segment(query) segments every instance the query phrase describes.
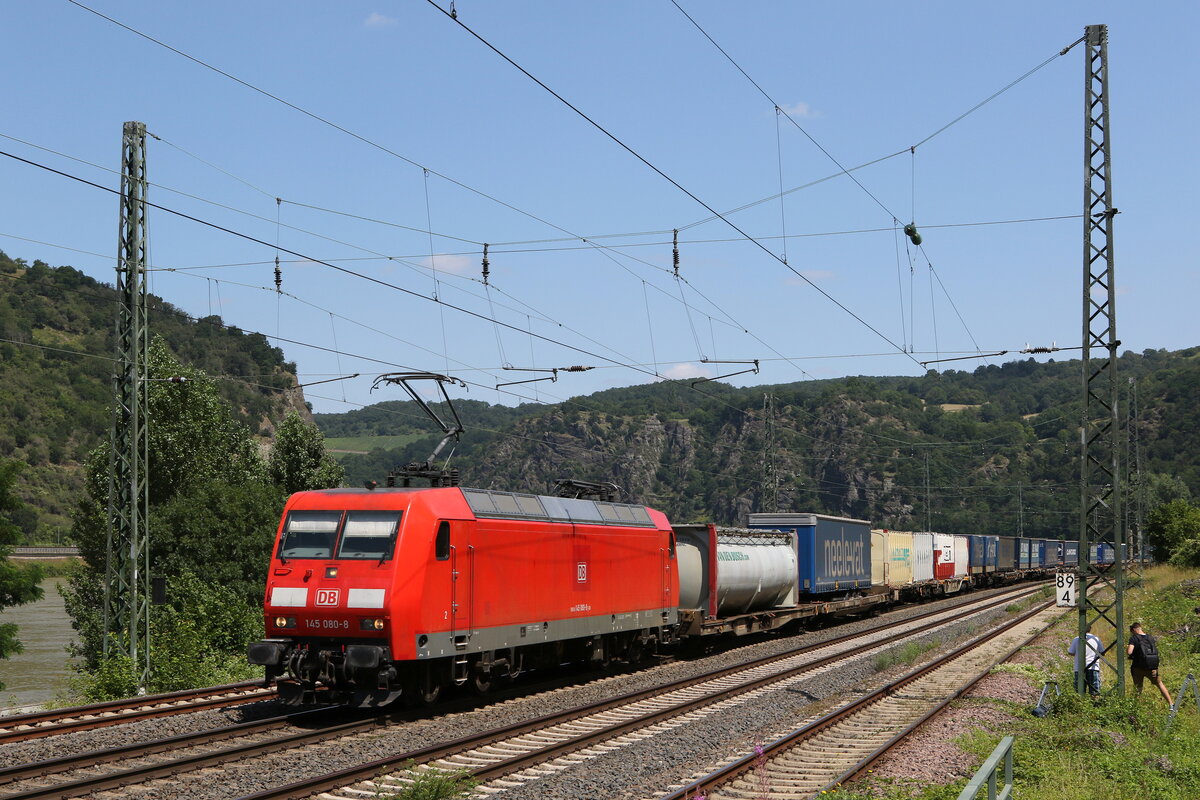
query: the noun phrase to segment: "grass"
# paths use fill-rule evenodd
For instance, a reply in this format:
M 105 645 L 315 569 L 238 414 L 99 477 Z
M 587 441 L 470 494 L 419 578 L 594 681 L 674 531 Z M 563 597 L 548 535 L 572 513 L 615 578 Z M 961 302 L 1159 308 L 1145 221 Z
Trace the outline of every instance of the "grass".
M 1062 648 L 1043 665 L 1001 665 L 995 670 L 1025 675 L 1033 686 L 1054 678 L 1065 688 L 1051 715 L 1037 719 L 1025 708 L 995 700 L 1018 720 L 997 731 L 977 730 L 955 742 L 982 763 L 1003 735 L 1015 734 L 1015 795 L 1024 800 L 1123 800 L 1134 797 L 1155 800 L 1194 800 L 1200 796 L 1200 709 L 1190 692 L 1172 724 L 1168 726 L 1168 709 L 1156 690 L 1148 685 L 1139 697 L 1127 680 L 1128 695 L 1122 699 L 1113 692 L 1117 680 L 1110 670 L 1104 670 L 1104 691 L 1098 702 L 1069 690 L 1073 676 L 1065 648 L 1075 634 L 1076 615 L 1067 613 L 1048 633 L 1061 640 Z M 1200 571 L 1157 566 L 1146 572 L 1145 586 L 1127 591 L 1125 602 L 1125 624 L 1138 620 L 1159 640 L 1163 677 L 1174 698 L 1188 673 L 1200 674 L 1200 616 L 1192 610 L 1200 605 L 1200 589 L 1191 595 L 1180 586 L 1183 581 L 1200 579 Z M 969 779 L 963 778 L 943 786 L 920 786 L 898 781 L 867 781 L 823 795 L 821 800 L 954 800 Z M 1116 633 L 1112 626 L 1095 627 L 1104 642 L 1111 643 Z M 1116 640 L 1123 646 L 1128 633 Z
M 900 646 L 891 648 L 877 655 L 874 662 L 875 671 L 881 672 L 899 665 L 911 665 L 917 662 L 924 653 L 940 647 L 942 643 L 940 639 L 935 638 L 927 641 L 917 641 L 909 642 Z
M 408 782 L 403 788 L 392 794 L 380 795 L 386 800 L 448 800 L 465 796 L 480 783 L 465 770 L 445 771 L 436 769 L 422 770 L 415 769 L 410 762 L 405 771 L 404 779 Z

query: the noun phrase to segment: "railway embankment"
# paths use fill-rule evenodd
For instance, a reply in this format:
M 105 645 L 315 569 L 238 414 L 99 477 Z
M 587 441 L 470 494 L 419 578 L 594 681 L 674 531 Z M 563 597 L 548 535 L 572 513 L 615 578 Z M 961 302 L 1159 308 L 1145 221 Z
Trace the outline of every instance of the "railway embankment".
M 1160 694 L 1149 684 L 1139 697 L 1127 676 L 1125 698 L 1115 694 L 1116 674 L 1106 667 L 1102 672 L 1102 693 L 1098 699 L 1078 696 L 1072 688 L 1072 665 L 1065 651 L 1075 634 L 1076 614 L 1067 610 L 1054 625 L 915 733 L 909 740 L 875 764 L 869 778 L 823 795 L 821 800 L 953 800 L 1004 735 L 1015 735 L 1014 795 L 1026 800 L 1098 800 L 1110 798 L 1153 798 L 1157 800 L 1192 800 L 1200 795 L 1200 704 L 1191 690 L 1181 698 L 1178 691 L 1189 674 L 1200 675 L 1200 573 L 1164 567 L 1148 569 L 1143 586 L 1128 591 L 1125 601 L 1125 624 L 1139 621 L 1157 638 L 1162 655 L 1161 673 L 1179 709 L 1173 716 Z M 1042 718 L 1032 713 L 1046 681 L 1058 681 L 1063 693 L 1052 700 L 1052 712 Z M 1116 633 L 1110 625 L 1094 628 L 1106 646 L 1112 644 Z M 1123 647 L 1129 638 L 1127 631 L 1115 639 Z

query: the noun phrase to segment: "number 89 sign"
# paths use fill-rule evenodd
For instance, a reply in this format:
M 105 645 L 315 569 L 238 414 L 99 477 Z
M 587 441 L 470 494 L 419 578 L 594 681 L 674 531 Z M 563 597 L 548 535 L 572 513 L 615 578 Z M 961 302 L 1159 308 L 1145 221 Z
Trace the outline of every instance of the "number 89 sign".
M 1077 598 L 1076 575 L 1071 572 L 1060 571 L 1056 573 L 1055 580 L 1056 607 L 1077 607 Z

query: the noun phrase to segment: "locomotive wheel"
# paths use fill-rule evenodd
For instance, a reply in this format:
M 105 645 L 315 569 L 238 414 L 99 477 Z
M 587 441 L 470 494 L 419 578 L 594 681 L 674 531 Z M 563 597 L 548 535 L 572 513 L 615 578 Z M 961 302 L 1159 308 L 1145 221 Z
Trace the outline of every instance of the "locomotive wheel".
M 401 696 L 404 704 L 410 707 L 430 706 L 437 702 L 442 688 L 442 683 L 436 679 L 427 664 L 423 669 L 415 670 L 413 675 L 404 684 L 404 689 Z
M 489 673 L 485 673 L 477 668 L 472 671 L 472 675 L 469 681 L 470 688 L 475 693 L 479 695 L 484 695 L 490 692 L 493 686 L 493 676 Z

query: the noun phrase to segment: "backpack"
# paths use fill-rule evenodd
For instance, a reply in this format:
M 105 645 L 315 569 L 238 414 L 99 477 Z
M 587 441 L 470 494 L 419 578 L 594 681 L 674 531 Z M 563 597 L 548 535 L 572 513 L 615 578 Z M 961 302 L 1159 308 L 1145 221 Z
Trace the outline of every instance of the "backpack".
M 1159 653 L 1155 639 L 1151 636 L 1146 634 L 1136 636 L 1141 655 L 1141 660 L 1145 669 L 1153 670 L 1158 668 L 1160 661 Z

